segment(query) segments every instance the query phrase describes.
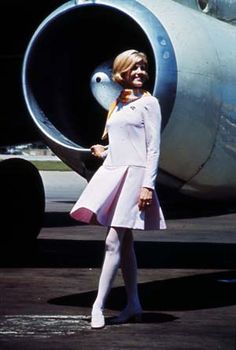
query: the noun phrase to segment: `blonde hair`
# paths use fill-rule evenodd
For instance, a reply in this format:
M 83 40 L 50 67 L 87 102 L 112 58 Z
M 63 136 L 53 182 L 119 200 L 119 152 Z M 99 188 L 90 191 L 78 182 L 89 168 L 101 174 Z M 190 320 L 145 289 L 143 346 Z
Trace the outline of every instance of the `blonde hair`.
M 125 51 L 121 53 L 114 59 L 113 66 L 112 78 L 113 80 L 121 85 L 124 85 L 125 81 L 123 75 L 124 77 L 124 73 L 128 72 L 135 64 L 141 61 L 143 61 L 148 67 L 148 62 L 146 54 L 143 53 L 133 49 L 131 49 Z M 146 78 L 148 79 L 148 73 Z

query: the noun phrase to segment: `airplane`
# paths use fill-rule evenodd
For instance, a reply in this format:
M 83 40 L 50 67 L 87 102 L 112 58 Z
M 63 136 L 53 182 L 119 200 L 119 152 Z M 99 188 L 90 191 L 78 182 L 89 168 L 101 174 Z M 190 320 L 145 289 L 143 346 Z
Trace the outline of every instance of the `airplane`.
M 236 50 L 236 0 L 74 0 L 66 1 L 52 0 L 34 2 L 29 0 L 13 1 L 4 0 L 1 4 L 0 25 L 1 56 L 0 69 L 3 90 L 1 96 L 1 137 L 0 146 L 42 141 L 64 162 L 88 181 L 99 165 L 98 161 L 91 156 L 89 148 L 92 144 L 102 143 L 101 137 L 109 104 L 117 95 L 119 88 L 111 79 L 111 62 L 116 55 L 126 49 L 133 48 L 146 52 L 149 59 L 149 81 L 146 88 L 160 100 L 162 115 L 161 155 L 159 164 L 158 183 L 191 197 L 209 200 L 234 200 L 236 192 Z M 40 175 L 32 164 L 22 159 L 9 159 L 0 163 L 2 215 L 2 226 L 7 225 L 2 237 L 12 237 L 22 230 L 21 240 L 34 240 L 40 231 L 45 202 L 43 185 Z

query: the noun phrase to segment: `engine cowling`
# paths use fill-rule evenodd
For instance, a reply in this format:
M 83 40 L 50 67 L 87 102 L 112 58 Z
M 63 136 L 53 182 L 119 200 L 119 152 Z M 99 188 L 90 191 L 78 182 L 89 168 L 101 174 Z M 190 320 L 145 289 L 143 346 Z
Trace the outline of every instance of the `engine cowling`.
M 133 48 L 147 53 L 150 65 L 149 73 L 150 79 L 147 88 L 151 93 L 159 98 L 162 111 L 162 136 L 159 181 L 176 188 L 185 193 L 205 198 L 235 197 L 236 188 L 235 135 L 236 109 L 233 89 L 236 79 L 236 73 L 234 67 L 236 32 L 234 27 L 172 1 L 130 0 L 89 0 L 87 1 L 70 1 L 61 6 L 45 19 L 33 35 L 25 55 L 22 74 L 24 97 L 31 116 L 50 148 L 65 162 L 84 177 L 89 178 L 99 164 L 90 155 L 89 148 L 92 144 L 99 143 L 111 97 L 116 95 L 117 87 L 111 82 L 110 63 L 116 55 L 126 49 Z

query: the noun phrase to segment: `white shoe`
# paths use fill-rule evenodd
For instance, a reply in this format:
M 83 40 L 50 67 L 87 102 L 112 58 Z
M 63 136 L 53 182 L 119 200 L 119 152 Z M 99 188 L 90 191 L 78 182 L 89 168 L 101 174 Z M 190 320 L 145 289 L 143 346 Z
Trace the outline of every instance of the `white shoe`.
M 105 318 L 103 314 L 102 310 L 94 310 L 93 312 L 92 310 L 91 319 L 91 328 L 94 329 L 100 329 L 104 327 L 105 325 Z

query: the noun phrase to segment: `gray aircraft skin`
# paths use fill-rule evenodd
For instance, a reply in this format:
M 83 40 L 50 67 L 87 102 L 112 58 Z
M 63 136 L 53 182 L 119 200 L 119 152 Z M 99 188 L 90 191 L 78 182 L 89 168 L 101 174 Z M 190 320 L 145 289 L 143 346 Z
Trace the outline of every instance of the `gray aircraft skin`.
M 93 144 L 100 143 L 109 104 L 117 95 L 120 88 L 111 79 L 111 62 L 116 55 L 126 49 L 133 48 L 147 53 L 149 60 L 149 72 L 150 78 L 146 88 L 159 99 L 162 111 L 162 132 L 158 182 L 187 195 L 204 199 L 234 199 L 236 192 L 236 33 L 235 23 L 236 13 L 236 0 L 230 0 L 107 0 L 47 1 L 47 5 L 39 4 L 41 11 L 37 17 L 30 1 L 20 1 L 30 7 L 32 31 L 23 54 L 22 66 L 15 67 L 20 70 L 22 82 L 18 87 L 18 93 L 22 92 L 25 109 L 21 107 L 18 117 L 17 110 L 9 117 L 9 112 L 4 114 L 1 132 L 1 145 L 11 144 L 27 141 L 43 140 L 63 161 L 88 180 L 100 164 L 90 154 L 89 147 Z M 8 87 L 7 93 L 13 95 L 12 86 Z M 19 33 L 25 28 L 18 28 Z M 44 17 L 42 9 L 47 13 Z

